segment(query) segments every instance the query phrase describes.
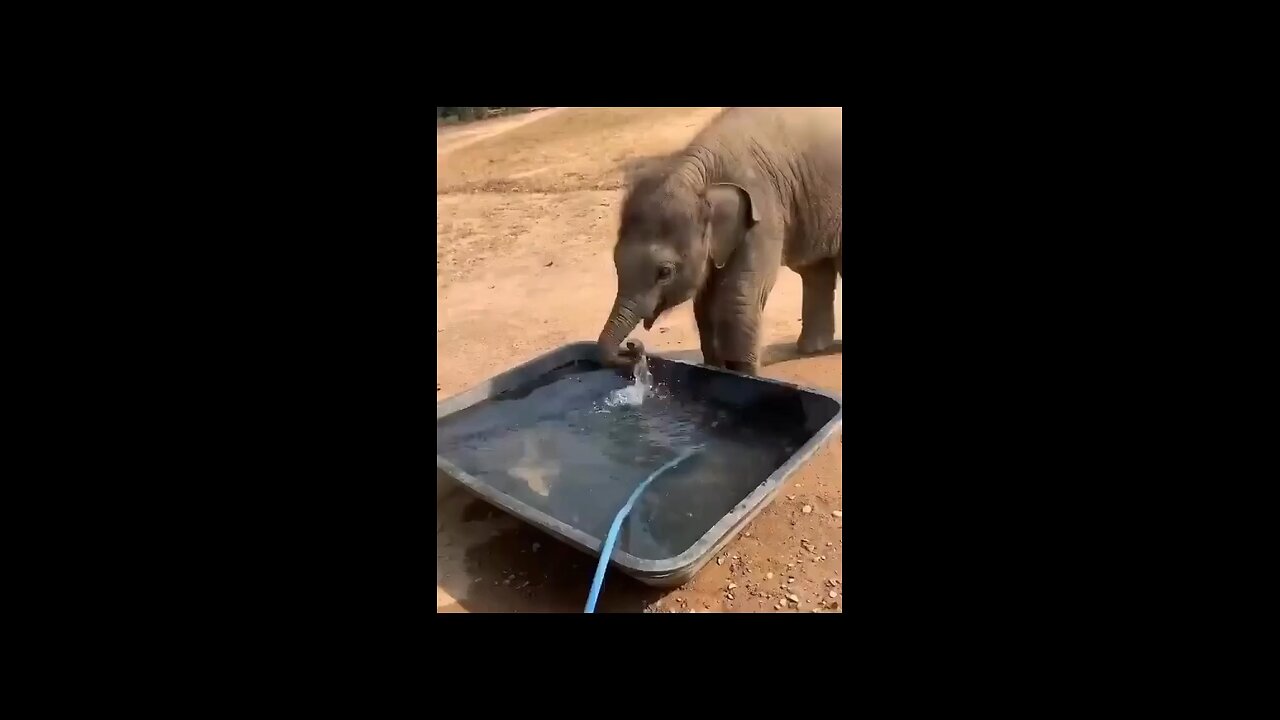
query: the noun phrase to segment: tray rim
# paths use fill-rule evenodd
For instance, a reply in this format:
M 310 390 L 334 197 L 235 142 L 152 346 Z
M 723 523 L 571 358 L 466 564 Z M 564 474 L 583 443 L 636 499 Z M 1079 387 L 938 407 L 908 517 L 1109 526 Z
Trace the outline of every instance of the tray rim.
M 640 558 L 615 547 L 609 563 L 642 581 L 660 585 L 680 584 L 693 575 L 763 510 L 782 489 L 782 481 L 806 461 L 841 428 L 843 412 L 842 394 L 771 378 L 750 375 L 668 356 L 660 350 L 648 353 L 664 360 L 751 379 L 828 398 L 837 404 L 837 412 L 772 473 L 683 552 L 669 558 L 654 560 Z M 481 481 L 437 453 L 437 470 L 487 502 L 594 557 L 599 557 L 603 540 L 559 520 Z M 596 342 L 580 341 L 561 346 L 442 400 L 437 402 L 437 421 L 493 396 L 495 385 L 520 379 L 545 366 L 532 377 L 544 374 L 567 361 L 596 358 Z M 479 399 L 461 404 L 467 397 L 480 394 Z

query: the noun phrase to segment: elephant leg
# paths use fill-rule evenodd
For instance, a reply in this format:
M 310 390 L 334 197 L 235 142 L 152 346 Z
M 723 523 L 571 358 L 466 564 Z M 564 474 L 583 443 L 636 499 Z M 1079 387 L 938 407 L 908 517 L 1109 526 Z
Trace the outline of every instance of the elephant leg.
M 761 360 L 762 324 L 763 311 L 781 266 L 784 230 L 779 211 L 773 209 L 761 212 L 762 218 L 746 234 L 718 274 L 712 312 L 717 350 L 725 368 L 751 375 L 758 374 Z
M 802 331 L 797 344 L 799 351 L 806 354 L 824 351 L 834 344 L 835 321 L 834 312 L 834 294 L 839 268 L 836 261 L 825 260 L 803 268 L 799 272 L 802 278 L 803 289 L 802 312 Z
M 758 374 L 760 365 L 761 324 L 764 308 L 776 277 L 776 268 L 767 272 L 744 272 L 728 280 L 717 295 L 715 310 L 715 330 L 717 347 L 727 369 L 752 375 Z
M 700 343 L 704 364 L 710 366 L 723 366 L 723 362 L 717 349 L 713 316 L 715 282 L 713 278 L 696 296 L 694 300 L 694 315 L 700 338 Z

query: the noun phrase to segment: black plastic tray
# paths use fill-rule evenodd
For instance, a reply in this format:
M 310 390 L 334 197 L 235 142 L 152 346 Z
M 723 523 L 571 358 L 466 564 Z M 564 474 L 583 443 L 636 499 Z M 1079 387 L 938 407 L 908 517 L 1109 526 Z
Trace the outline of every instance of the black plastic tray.
M 615 547 L 610 564 L 646 584 L 668 588 L 686 583 L 778 494 L 788 477 L 841 428 L 843 403 L 838 395 L 766 378 L 756 377 L 668 358 L 660 352 L 650 354 L 650 367 L 655 377 L 679 377 L 687 381 L 672 385 L 710 396 L 745 412 L 765 411 L 781 402 L 799 414 L 804 441 L 789 457 L 684 551 L 673 557 L 655 560 L 639 558 Z M 533 386 L 546 376 L 571 368 L 596 365 L 596 343 L 584 342 L 563 346 L 437 404 L 437 421 L 501 394 Z M 437 484 L 455 481 L 487 502 L 594 557 L 598 557 L 603 539 L 559 520 L 468 473 L 442 455 L 437 455 Z

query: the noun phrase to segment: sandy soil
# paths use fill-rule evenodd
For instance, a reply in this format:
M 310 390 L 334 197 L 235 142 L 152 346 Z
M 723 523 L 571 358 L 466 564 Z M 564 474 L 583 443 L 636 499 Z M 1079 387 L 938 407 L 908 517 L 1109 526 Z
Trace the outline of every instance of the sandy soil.
M 628 168 L 647 157 L 679 149 L 719 108 L 565 108 L 482 122 L 487 128 L 448 128 L 437 132 L 437 400 L 443 399 L 510 367 L 569 342 L 595 339 L 617 289 L 610 253 L 616 237 L 619 190 Z M 597 611 L 778 611 L 789 594 L 800 601 L 786 603 L 786 612 L 841 611 L 843 605 L 842 518 L 831 513 L 842 510 L 842 435 L 793 475 L 786 489 L 721 555 L 722 563 L 710 563 L 685 587 L 668 591 L 651 589 L 614 572 L 609 573 Z M 479 502 L 457 487 L 437 487 L 437 612 L 582 612 L 594 560 Z M 800 329 L 801 285 L 798 276 L 784 268 L 768 301 L 763 374 L 842 393 L 841 340 L 832 354 L 802 359 L 793 348 Z M 668 313 L 650 331 L 635 332 L 651 350 L 701 360 L 691 307 L 687 304 Z M 837 337 L 842 339 L 841 292 L 837 296 Z

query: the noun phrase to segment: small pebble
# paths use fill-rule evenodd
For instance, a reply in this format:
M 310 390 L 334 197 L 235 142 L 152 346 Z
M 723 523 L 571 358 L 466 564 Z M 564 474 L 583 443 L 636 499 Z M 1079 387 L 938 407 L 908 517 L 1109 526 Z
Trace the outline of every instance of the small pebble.
M 717 557 L 717 565 L 723 565 L 724 559 L 723 557 L 719 557 L 718 559 Z
M 833 599 L 837 597 L 837 592 L 833 590 L 828 592 L 828 596 Z
M 794 495 L 788 495 L 788 499 L 790 500 L 794 500 L 796 496 Z
M 789 577 L 787 581 L 788 584 L 793 583 L 795 580 L 795 578 L 793 577 Z
M 745 532 L 744 535 L 746 537 L 751 537 L 751 533 L 749 532 Z
M 781 610 L 782 608 L 783 607 L 779 604 L 775 604 L 774 609 L 777 610 Z
M 832 512 L 832 515 L 837 518 L 842 518 L 842 511 L 837 510 Z
M 733 594 L 731 593 L 726 593 L 726 598 L 729 600 L 733 600 L 734 598 Z
M 808 505 L 804 505 L 802 509 L 802 512 L 806 514 L 811 513 L 812 509 L 812 506 Z
M 811 612 L 816 613 L 820 612 L 820 608 L 818 607 L 814 607 L 811 611 Z
M 772 572 L 768 572 L 767 574 L 766 572 L 766 580 L 770 580 L 774 577 Z
M 833 544 L 832 542 L 828 542 L 827 541 L 826 546 L 830 547 L 834 545 Z
M 799 604 L 799 599 L 797 595 L 793 594 L 786 596 L 789 601 Z
M 793 568 L 795 564 L 794 562 L 792 563 L 788 563 L 787 567 L 789 568 Z
M 735 583 L 730 582 L 727 587 L 728 590 L 732 590 L 738 587 Z

